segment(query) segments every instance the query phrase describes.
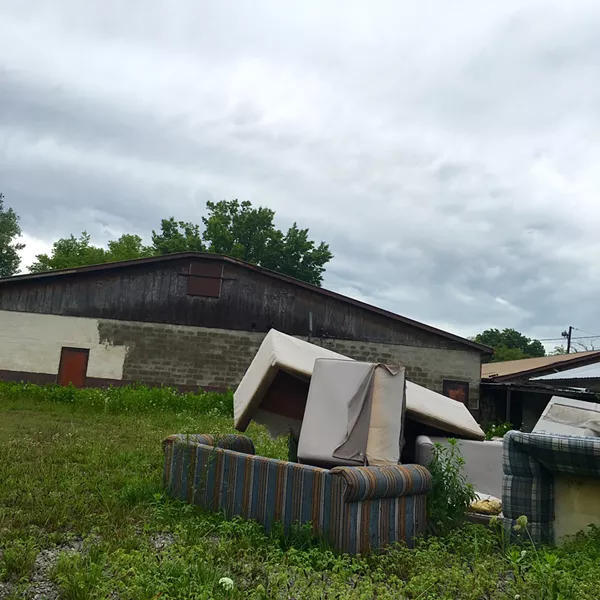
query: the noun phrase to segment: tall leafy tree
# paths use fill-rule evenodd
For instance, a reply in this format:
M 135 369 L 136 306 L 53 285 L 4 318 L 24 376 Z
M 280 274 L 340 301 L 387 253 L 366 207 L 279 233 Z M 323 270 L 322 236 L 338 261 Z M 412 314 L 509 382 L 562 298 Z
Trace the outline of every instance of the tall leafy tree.
M 160 230 L 152 230 L 152 246 L 144 246 L 141 237 L 126 233 L 117 240 L 108 242 L 107 248 L 93 246 L 89 234 L 83 232 L 77 239 L 74 235 L 56 240 L 50 254 L 39 254 L 34 264 L 29 267 L 32 273 L 158 255 L 195 251 L 221 254 L 240 259 L 317 285 L 321 284 L 326 265 L 333 256 L 326 242 L 316 243 L 309 238 L 309 229 L 302 229 L 295 223 L 285 233 L 275 227 L 273 210 L 263 207 L 253 208 L 251 202 L 229 201 L 207 202 L 207 216 L 202 219 L 203 231 L 200 226 L 191 222 L 177 221 L 172 217 L 162 220 Z
M 180 252 L 190 252 L 192 251 L 201 252 L 205 250 L 199 226 L 189 222 L 177 221 L 173 217 L 161 220 L 161 232 L 152 231 L 152 240 L 153 244 L 152 249 L 153 253 L 157 255 L 162 255 Z
M 21 230 L 18 223 L 19 218 L 12 208 L 4 208 L 4 195 L 0 193 L 0 277 L 8 277 L 18 272 L 20 261 L 19 251 L 25 247 L 24 244 L 15 241 L 21 234 Z
M 137 235 L 123 234 L 118 240 L 110 241 L 107 249 L 92 245 L 90 235 L 84 231 L 78 238 L 72 235 L 67 238 L 62 238 L 54 242 L 51 253 L 36 255 L 36 262 L 29 267 L 29 271 L 33 273 L 91 265 L 117 261 L 134 259 L 152 255 L 152 250 L 143 246 L 141 238 Z
M 232 201 L 207 202 L 208 215 L 202 219 L 205 227 L 203 236 L 208 251 L 241 259 L 266 268 L 318 285 L 322 283 L 324 267 L 333 257 L 327 243 L 321 242 L 317 245 L 308 237 L 309 229 L 300 229 L 295 222 L 285 234 L 275 227 L 274 220 L 275 214 L 273 210 L 263 207 L 253 208 L 250 202 Z
M 529 338 L 514 329 L 506 328 L 501 331 L 498 329 L 488 329 L 477 335 L 472 339 L 479 343 L 490 346 L 494 349 L 494 354 L 489 361 L 492 362 L 499 362 L 529 358 L 542 357 L 546 355 L 545 349 L 542 343 L 538 340 Z

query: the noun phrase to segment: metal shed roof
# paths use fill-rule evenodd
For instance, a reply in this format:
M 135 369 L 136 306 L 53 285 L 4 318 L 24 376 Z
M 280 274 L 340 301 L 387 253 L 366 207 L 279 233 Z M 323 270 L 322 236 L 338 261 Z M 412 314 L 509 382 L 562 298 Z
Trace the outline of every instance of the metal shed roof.
M 535 381 L 581 379 L 591 379 L 600 378 L 600 363 L 595 363 L 558 372 L 533 378 L 530 380 Z

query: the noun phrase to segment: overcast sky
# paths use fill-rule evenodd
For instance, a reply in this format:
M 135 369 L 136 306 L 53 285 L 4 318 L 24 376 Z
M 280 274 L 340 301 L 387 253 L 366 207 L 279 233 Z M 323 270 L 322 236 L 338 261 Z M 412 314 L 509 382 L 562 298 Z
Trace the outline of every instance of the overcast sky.
M 335 258 L 328 267 L 324 286 L 464 336 L 489 327 L 514 327 L 535 337 L 556 337 L 569 324 L 600 334 L 600 25 L 600 1 L 529 1 L 303 1 L 93 0 L 3 0 L 0 4 L 0 190 L 20 216 L 25 239 L 24 267 L 56 238 L 87 230 L 98 245 L 127 231 L 146 236 L 167 216 L 199 222 L 207 200 L 239 198 L 276 209 L 278 226 L 286 229 L 294 220 L 331 245 Z

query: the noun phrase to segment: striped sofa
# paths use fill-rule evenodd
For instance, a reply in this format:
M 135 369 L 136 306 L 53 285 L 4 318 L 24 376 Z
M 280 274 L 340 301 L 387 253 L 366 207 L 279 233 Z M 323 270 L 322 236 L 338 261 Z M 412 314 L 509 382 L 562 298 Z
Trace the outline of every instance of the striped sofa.
M 332 470 L 256 456 L 252 441 L 244 435 L 230 435 L 218 438 L 210 435 L 171 435 L 163 441 L 165 455 L 164 474 L 165 485 L 170 496 L 215 511 L 222 511 L 228 518 L 237 515 L 260 522 L 269 530 L 274 522 L 281 522 L 287 532 L 293 524 L 311 523 L 314 534 L 327 539 L 337 551 L 355 554 L 377 549 L 400 540 L 412 546 L 415 537 L 426 532 L 426 496 L 431 487 L 431 477 L 427 469 L 419 465 L 372 467 L 337 467 Z

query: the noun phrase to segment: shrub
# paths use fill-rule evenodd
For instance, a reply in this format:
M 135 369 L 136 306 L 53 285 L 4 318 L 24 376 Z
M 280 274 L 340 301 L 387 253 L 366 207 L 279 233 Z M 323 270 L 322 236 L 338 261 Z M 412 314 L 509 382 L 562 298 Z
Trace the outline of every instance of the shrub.
M 428 467 L 432 476 L 432 488 L 428 498 L 428 512 L 429 526 L 434 533 L 444 535 L 464 522 L 467 509 L 476 496 L 472 485 L 468 483 L 463 472 L 464 460 L 460 454 L 456 439 L 449 439 L 449 446 L 444 446 L 438 443 L 434 445 L 432 459 Z
M 486 440 L 490 440 L 495 437 L 503 437 L 507 432 L 515 429 L 511 423 L 505 422 L 500 422 L 493 424 L 488 424 L 484 429 Z

